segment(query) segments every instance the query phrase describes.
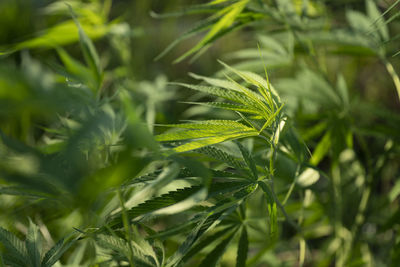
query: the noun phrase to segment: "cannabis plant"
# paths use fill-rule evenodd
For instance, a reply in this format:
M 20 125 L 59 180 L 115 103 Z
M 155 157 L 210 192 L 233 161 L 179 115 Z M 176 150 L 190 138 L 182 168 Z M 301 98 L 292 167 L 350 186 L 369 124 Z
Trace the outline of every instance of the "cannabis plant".
M 193 5 L 179 1 L 55 1 L 44 3 L 15 0 L 0 1 L 0 10 L 6 10 L 0 21 L 0 266 L 205 266 L 398 266 L 400 261 L 399 208 L 400 182 L 400 117 L 398 113 L 400 82 L 398 74 L 399 58 L 399 1 L 357 0 L 353 1 L 233 0 L 194 1 Z

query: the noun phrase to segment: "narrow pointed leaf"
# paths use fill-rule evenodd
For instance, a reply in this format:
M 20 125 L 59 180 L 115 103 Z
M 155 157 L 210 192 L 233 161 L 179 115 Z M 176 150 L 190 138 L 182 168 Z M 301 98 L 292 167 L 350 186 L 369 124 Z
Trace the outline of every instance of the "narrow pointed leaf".
M 215 247 L 206 257 L 200 264 L 199 267 L 215 267 L 224 253 L 227 247 L 231 241 L 235 234 L 236 233 L 232 233 Z
M 253 177 L 253 180 L 257 180 L 258 178 L 258 174 L 255 162 L 253 158 L 249 152 L 247 150 L 240 142 L 236 142 L 242 154 L 243 158 L 245 161 L 250 170 Z
M 247 227 L 243 225 L 239 241 L 237 253 L 236 263 L 236 267 L 245 267 L 247 258 L 249 244 L 247 231 Z

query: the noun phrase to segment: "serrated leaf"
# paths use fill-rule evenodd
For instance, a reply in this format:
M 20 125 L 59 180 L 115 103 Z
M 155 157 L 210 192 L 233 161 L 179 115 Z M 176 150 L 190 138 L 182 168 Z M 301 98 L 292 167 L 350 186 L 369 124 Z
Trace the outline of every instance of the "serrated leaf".
M 30 261 L 32 267 L 40 267 L 41 265 L 41 242 L 40 238 L 39 229 L 31 220 L 29 220 L 29 224 L 28 231 L 26 239 L 25 244 Z
M 239 160 L 231 155 L 220 149 L 214 146 L 206 146 L 208 147 L 203 147 L 195 151 L 206 155 L 225 163 L 239 170 L 244 169 L 245 169 L 245 165 Z
M 249 242 L 248 240 L 247 227 L 243 225 L 239 241 L 237 253 L 236 263 L 236 267 L 245 267 L 247 258 Z
M 258 114 L 260 113 L 259 111 L 255 109 L 251 109 L 250 107 L 242 105 L 228 103 L 222 102 L 184 102 L 182 103 L 197 105 L 205 106 L 214 108 L 218 108 L 228 110 L 236 111 L 244 113 L 254 114 Z
M 253 175 L 253 180 L 257 180 L 258 178 L 258 174 L 255 162 L 252 156 L 242 144 L 238 142 L 236 142 L 242 154 L 243 158 L 245 161 L 251 172 L 252 177 Z
M 180 83 L 172 83 L 172 84 L 185 87 L 191 89 L 203 92 L 212 95 L 220 97 L 239 103 L 243 104 L 247 106 L 254 106 L 254 104 L 253 100 L 248 98 L 243 92 L 235 91 L 222 88 L 214 87 L 199 85 L 195 85 Z
M 29 260 L 27 260 L 27 252 L 23 242 L 16 237 L 15 235 L 8 231 L 0 227 L 0 243 L 4 246 L 6 250 L 6 254 L 4 254 L 4 259 L 5 263 L 7 263 L 11 262 L 16 265 L 25 266 L 30 265 Z
M 45 267 L 50 267 L 54 265 L 72 245 L 74 245 L 77 240 L 76 238 L 70 239 L 69 238 L 65 239 L 63 238 L 58 241 L 49 251 L 47 251 L 42 260 L 42 266 Z
M 155 137 L 156 141 L 164 142 L 167 141 L 174 141 L 190 139 L 206 138 L 229 134 L 232 133 L 232 129 L 218 131 L 218 132 L 213 129 L 214 130 L 193 130 L 179 131 L 169 132 L 158 135 Z
M 216 87 L 220 87 L 225 89 L 232 90 L 239 92 L 241 92 L 241 89 L 234 83 L 228 80 L 219 79 L 215 78 L 212 78 L 196 74 L 192 73 L 189 73 L 190 76 L 196 79 L 201 80 L 211 85 Z
M 183 258 L 202 235 L 206 232 L 214 228 L 224 217 L 233 212 L 243 199 L 253 192 L 256 188 L 255 184 L 250 184 L 233 194 L 232 198 L 226 198 L 219 202 L 214 206 L 210 207 L 205 213 L 206 217 L 201 219 L 201 220 L 189 235 L 172 257 L 168 260 L 167 267 L 178 266 Z M 205 215 L 199 215 L 199 217 L 194 219 L 198 220 Z
M 118 255 L 118 259 L 123 260 L 133 259 L 134 263 L 138 266 L 149 267 L 158 266 L 155 260 L 152 255 L 148 255 L 139 245 L 132 241 L 129 245 L 125 240 L 114 235 L 97 234 L 95 237 L 96 242 L 102 247 L 110 249 L 117 255 Z
M 175 152 L 185 152 L 196 149 L 206 146 L 215 144 L 234 139 L 242 138 L 246 137 L 257 136 L 258 134 L 259 133 L 255 130 L 251 129 L 251 130 L 235 132 L 231 134 L 227 134 L 223 136 L 215 137 L 192 141 L 174 148 Z
M 271 93 L 272 93 L 272 90 L 270 85 L 269 82 L 264 79 L 260 76 L 256 74 L 249 72 L 244 71 L 240 71 L 228 65 L 221 61 L 219 61 L 224 67 L 234 73 L 240 77 L 245 81 L 250 84 L 251 84 L 257 88 L 259 92 L 263 97 L 263 103 L 264 105 L 262 105 L 268 113 L 270 113 L 274 112 L 274 106 Z M 268 106 L 265 106 L 265 105 L 264 102 L 268 104 Z M 274 92 L 276 95 L 277 96 L 277 92 Z
M 216 133 L 222 130 L 248 130 L 253 129 L 241 123 L 235 121 L 227 120 L 207 120 L 203 121 L 197 121 L 192 123 L 172 124 L 164 125 L 160 125 L 158 126 L 170 127 L 187 129 L 202 130 L 214 131 Z
M 127 214 L 130 220 L 132 220 L 138 217 L 175 204 L 189 197 L 199 191 L 203 187 L 199 186 L 194 186 L 190 187 L 186 187 L 182 189 L 178 189 L 162 195 L 158 197 L 148 200 L 142 203 L 137 206 L 132 208 L 127 211 Z M 111 228 L 120 227 L 122 226 L 122 221 L 120 213 L 112 219 L 109 223 Z

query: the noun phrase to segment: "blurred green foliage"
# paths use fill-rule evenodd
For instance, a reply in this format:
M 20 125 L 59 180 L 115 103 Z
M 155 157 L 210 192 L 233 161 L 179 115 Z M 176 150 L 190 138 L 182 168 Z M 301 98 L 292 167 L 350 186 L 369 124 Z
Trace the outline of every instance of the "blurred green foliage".
M 280 0 L 146 1 L 92 0 L 46 1 L 2 0 L 0 7 L 0 266 L 188 266 L 192 264 L 199 266 L 398 266 L 400 262 L 400 104 L 399 56 L 400 1 L 360 0 L 342 1 Z

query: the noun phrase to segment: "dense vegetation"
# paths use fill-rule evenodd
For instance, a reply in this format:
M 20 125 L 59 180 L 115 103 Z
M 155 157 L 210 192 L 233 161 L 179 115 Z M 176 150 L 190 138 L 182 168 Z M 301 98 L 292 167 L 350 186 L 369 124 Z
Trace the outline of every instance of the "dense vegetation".
M 398 74 L 400 65 L 400 0 L 328 0 L 322 1 L 298 0 L 131 1 L 93 0 L 45 1 L 1 0 L 0 8 L 0 266 L 385 266 L 400 266 L 400 82 Z

